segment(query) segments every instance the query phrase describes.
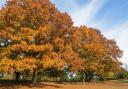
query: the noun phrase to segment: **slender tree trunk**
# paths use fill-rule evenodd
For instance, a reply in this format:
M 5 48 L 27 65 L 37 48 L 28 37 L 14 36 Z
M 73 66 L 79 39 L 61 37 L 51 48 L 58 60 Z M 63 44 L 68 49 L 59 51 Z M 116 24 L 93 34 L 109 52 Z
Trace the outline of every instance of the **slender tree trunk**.
M 88 82 L 89 82 L 88 79 L 88 72 L 85 72 L 85 81 Z
M 38 69 L 34 70 L 32 78 L 32 82 L 34 85 L 37 81 L 37 70 Z
M 20 72 L 15 72 L 15 76 L 16 82 L 19 82 L 20 74 Z
M 85 74 L 84 70 L 82 74 L 83 76 L 83 84 L 85 81 Z
M 64 81 L 63 80 L 63 71 L 60 71 L 60 82 Z

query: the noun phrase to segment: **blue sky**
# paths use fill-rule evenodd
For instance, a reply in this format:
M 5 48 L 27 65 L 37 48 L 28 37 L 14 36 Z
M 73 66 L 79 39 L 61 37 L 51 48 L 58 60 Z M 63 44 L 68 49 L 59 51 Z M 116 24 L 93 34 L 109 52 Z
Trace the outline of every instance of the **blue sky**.
M 122 50 L 124 51 L 124 55 L 123 56 L 120 60 L 124 63 L 128 63 L 128 28 L 128 0 L 51 0 L 56 6 L 60 11 L 64 12 L 68 12 L 72 19 L 73 19 L 75 27 L 76 26 L 85 25 L 87 26 L 96 28 L 100 30 L 107 38 L 114 39 L 118 42 L 117 43 Z M 5 0 L 0 0 L 0 6 L 3 5 Z
M 5 1 L 6 0 L 0 0 L 0 6 L 4 5 Z

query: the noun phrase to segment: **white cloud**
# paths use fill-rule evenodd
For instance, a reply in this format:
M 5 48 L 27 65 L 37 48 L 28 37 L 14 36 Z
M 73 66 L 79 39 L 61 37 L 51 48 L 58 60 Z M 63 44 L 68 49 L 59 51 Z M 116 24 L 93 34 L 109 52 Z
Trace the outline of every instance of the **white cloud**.
M 85 25 L 89 25 L 89 23 L 93 18 L 99 11 L 105 3 L 109 1 L 110 0 L 91 0 L 88 2 L 85 1 L 85 5 L 82 5 L 78 4 L 78 0 L 52 0 L 52 2 L 56 4 L 59 9 L 64 12 L 65 11 L 69 13 L 73 21 L 75 26 Z
M 74 25 L 77 26 L 88 24 L 92 19 L 98 12 L 102 7 L 108 0 L 91 0 L 88 5 L 82 7 L 82 6 L 77 7 L 77 8 L 70 13 L 71 16 L 74 22 Z

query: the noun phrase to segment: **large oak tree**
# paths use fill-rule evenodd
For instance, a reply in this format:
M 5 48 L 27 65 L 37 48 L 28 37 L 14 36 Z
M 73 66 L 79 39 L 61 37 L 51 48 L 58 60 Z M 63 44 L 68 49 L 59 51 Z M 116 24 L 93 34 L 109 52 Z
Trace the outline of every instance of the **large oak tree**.
M 39 69 L 48 70 L 54 68 L 61 73 L 63 70 L 65 65 L 68 66 L 69 70 L 75 72 L 81 72 L 81 70 L 84 74 L 97 72 L 96 73 L 102 76 L 105 74 L 103 73 L 109 72 L 114 70 L 115 72 L 119 71 L 120 67 L 120 62 L 117 60 L 122 56 L 122 52 L 116 44 L 117 43 L 113 40 L 109 40 L 104 37 L 98 30 L 90 28 L 88 28 L 85 26 L 78 27 L 74 27 L 73 24 L 72 20 L 68 14 L 67 13 L 63 13 L 56 9 L 55 5 L 53 4 L 48 0 L 7 0 L 6 4 L 4 5 L 0 11 L 0 70 L 1 72 L 10 73 L 16 73 L 17 77 L 16 77 L 18 81 L 18 76 L 20 72 L 26 71 L 32 74 L 33 74 L 33 78 L 32 78 L 35 83 L 36 79 L 36 76 Z

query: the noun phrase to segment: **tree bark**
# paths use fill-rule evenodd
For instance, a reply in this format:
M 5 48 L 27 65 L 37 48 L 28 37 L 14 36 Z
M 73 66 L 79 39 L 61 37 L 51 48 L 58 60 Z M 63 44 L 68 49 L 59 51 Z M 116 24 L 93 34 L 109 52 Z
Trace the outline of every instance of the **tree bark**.
M 34 85 L 37 81 L 37 70 L 34 70 L 32 78 L 32 82 Z
M 63 71 L 60 71 L 60 82 L 63 82 Z
M 85 74 L 84 70 L 82 74 L 83 76 L 83 84 L 85 81 Z
M 15 76 L 16 82 L 19 82 L 20 74 L 20 72 L 15 72 Z

